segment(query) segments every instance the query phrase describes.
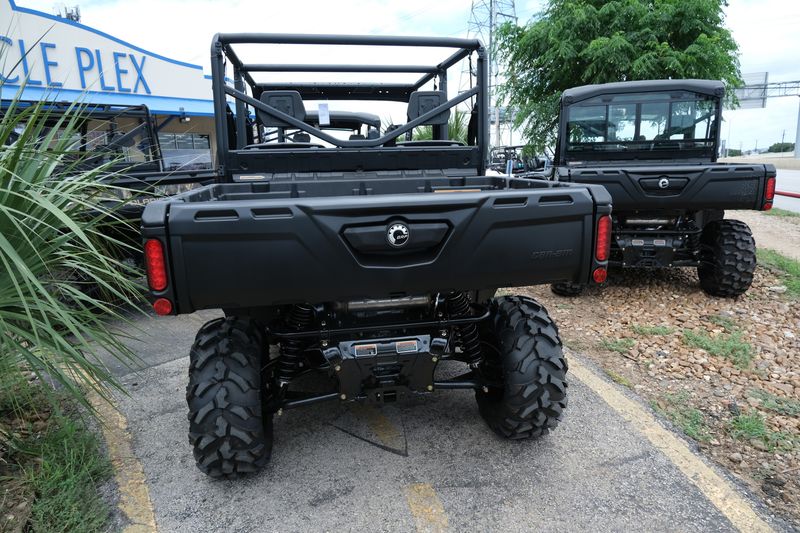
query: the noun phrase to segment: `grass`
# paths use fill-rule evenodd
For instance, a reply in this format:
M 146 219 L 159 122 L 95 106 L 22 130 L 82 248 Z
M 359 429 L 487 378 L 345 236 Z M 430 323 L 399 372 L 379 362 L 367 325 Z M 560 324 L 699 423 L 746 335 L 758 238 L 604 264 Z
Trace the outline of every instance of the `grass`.
M 791 416 L 795 416 L 800 415 L 800 401 L 790 398 L 783 398 L 759 389 L 754 389 L 750 391 L 749 396 L 753 397 L 760 400 L 762 408 L 782 415 Z
M 702 442 L 708 442 L 711 438 L 711 431 L 705 421 L 705 417 L 701 411 L 691 406 L 689 402 L 689 398 L 688 394 L 684 392 L 678 393 L 668 393 L 663 396 L 661 402 L 651 402 L 651 405 L 655 411 L 665 416 L 685 434 L 695 440 Z
M 73 400 L 65 400 L 60 404 L 53 405 L 41 386 L 28 386 L 25 398 L 9 400 L 8 393 L 12 390 L 19 391 L 20 387 L 4 389 L 0 397 L 0 426 L 14 427 L 13 436 L 4 458 L 3 484 L 17 489 L 25 502 L 25 495 L 34 495 L 24 531 L 37 532 L 72 532 L 93 533 L 107 530 L 110 509 L 98 492 L 99 485 L 109 479 L 112 473 L 111 463 L 103 452 L 98 436 L 88 428 L 75 409 Z
M 755 440 L 763 442 L 767 449 L 770 451 L 777 449 L 784 451 L 789 451 L 793 449 L 794 445 L 794 438 L 790 435 L 785 433 L 772 431 L 768 428 L 765 420 L 763 416 L 755 411 L 738 415 L 730 421 L 730 432 L 733 437 L 740 440 Z
M 763 213 L 768 216 L 772 216 L 790 218 L 800 218 L 800 213 L 795 212 L 778 208 L 773 208 L 770 210 Z
M 607 376 L 613 381 L 621 385 L 631 389 L 633 388 L 633 383 L 623 375 L 619 374 L 612 370 L 604 369 Z
M 636 334 L 650 336 L 662 336 L 671 334 L 675 330 L 668 326 L 650 326 L 636 325 L 636 324 L 631 326 L 631 328 Z
M 742 333 L 730 320 L 724 317 L 712 317 L 712 321 L 724 326 L 727 331 L 713 337 L 705 333 L 700 333 L 687 329 L 683 331 L 683 341 L 686 345 L 702 349 L 714 356 L 721 357 L 731 360 L 738 369 L 748 369 L 753 358 L 753 351 L 751 345 L 742 339 Z
M 720 315 L 714 315 L 708 318 L 713 323 L 722 326 L 727 332 L 732 332 L 737 330 L 737 326 L 735 322 L 732 318 L 726 316 Z
M 779 271 L 779 276 L 782 282 L 787 288 L 787 293 L 794 297 L 800 297 L 800 261 L 792 259 L 772 250 L 759 248 L 757 251 L 757 259 L 759 264 L 767 266 Z
M 628 352 L 635 344 L 635 340 L 627 338 L 621 338 L 612 340 L 606 339 L 602 339 L 599 344 L 603 348 L 610 351 L 619 353 L 623 354 Z

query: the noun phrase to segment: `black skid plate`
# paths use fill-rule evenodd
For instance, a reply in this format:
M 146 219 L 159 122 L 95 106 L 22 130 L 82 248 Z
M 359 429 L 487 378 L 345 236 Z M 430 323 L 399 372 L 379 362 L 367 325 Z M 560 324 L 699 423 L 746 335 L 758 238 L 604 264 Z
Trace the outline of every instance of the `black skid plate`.
M 362 398 L 377 402 L 390 402 L 409 392 L 427 392 L 433 389 L 433 376 L 436 365 L 447 348 L 447 339 L 425 335 L 407 337 L 375 339 L 343 342 L 323 352 L 338 379 L 340 398 L 347 400 Z

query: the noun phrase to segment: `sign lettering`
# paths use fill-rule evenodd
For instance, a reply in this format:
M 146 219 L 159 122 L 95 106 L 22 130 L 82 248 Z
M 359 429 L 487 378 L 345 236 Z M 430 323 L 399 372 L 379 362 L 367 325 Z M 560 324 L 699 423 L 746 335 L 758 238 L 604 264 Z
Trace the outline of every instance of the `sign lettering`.
M 146 76 L 146 56 L 120 51 L 104 51 L 77 46 L 66 52 L 57 43 L 43 42 L 29 49 L 22 38 L 15 43 L 11 38 L 0 34 L 0 49 L 6 48 L 19 54 L 19 62 L 12 60 L 4 62 L 12 71 L 0 73 L 0 81 L 11 84 L 21 83 L 21 79 L 27 79 L 27 85 L 31 86 L 64 87 L 70 74 L 77 72 L 81 89 L 96 90 L 111 92 L 143 94 L 152 94 Z M 38 65 L 44 74 L 44 80 L 34 78 L 31 74 L 33 65 Z M 21 72 L 14 72 L 13 67 L 18 63 L 21 67 Z

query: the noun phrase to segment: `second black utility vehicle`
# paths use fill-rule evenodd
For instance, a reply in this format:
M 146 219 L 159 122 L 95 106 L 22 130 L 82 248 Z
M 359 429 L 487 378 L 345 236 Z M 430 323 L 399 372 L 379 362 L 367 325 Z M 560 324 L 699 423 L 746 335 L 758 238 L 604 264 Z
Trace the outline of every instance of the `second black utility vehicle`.
M 724 218 L 725 210 L 736 209 L 768 210 L 773 206 L 776 173 L 774 166 L 762 164 L 726 164 L 717 162 L 725 88 L 721 82 L 704 80 L 655 80 L 590 85 L 567 90 L 562 95 L 555 171 L 550 177 L 561 182 L 596 184 L 604 186 L 612 196 L 614 208 L 610 265 L 625 267 L 696 267 L 702 289 L 713 296 L 734 297 L 743 294 L 751 285 L 756 264 L 755 243 L 749 228 L 744 222 Z M 552 285 L 554 293 L 575 296 L 582 290 L 583 284 L 565 281 Z
M 179 314 L 220 307 L 226 315 L 202 326 L 191 350 L 187 392 L 191 441 L 199 469 L 213 477 L 230 476 L 257 469 L 268 461 L 272 450 L 273 414 L 326 401 L 393 402 L 406 395 L 449 389 L 474 390 L 481 415 L 497 434 L 512 439 L 538 437 L 556 426 L 567 404 L 567 366 L 556 326 L 540 304 L 526 296 L 495 296 L 496 289 L 565 279 L 578 284 L 605 277 L 610 233 L 610 198 L 603 187 L 485 175 L 488 154 L 487 57 L 481 42 L 466 39 L 315 35 L 223 34 L 215 36 L 211 51 L 220 183 L 147 205 L 143 218 L 144 245 L 152 303 L 158 315 Z M 378 102 L 404 110 L 402 120 L 382 134 L 375 126 L 341 139 L 322 124 L 335 122 L 327 103 L 354 109 Z M 264 54 L 287 57 L 278 45 L 326 47 L 320 57 L 339 57 L 362 47 L 380 47 L 395 60 L 392 64 L 264 64 Z M 448 91 L 448 71 L 470 56 L 477 64 L 478 80 L 467 92 Z M 468 108 L 472 119 L 468 145 L 447 139 L 449 112 L 460 104 Z M 442 55 L 439 62 L 420 65 L 402 61 L 406 54 L 421 47 Z M 407 132 L 431 124 L 432 140 L 401 141 Z M 321 73 L 321 81 L 284 81 L 289 73 Z M 236 122 L 229 122 L 226 100 L 234 99 Z M 226 80 L 225 63 L 231 67 L 231 85 Z M 306 386 L 309 375 L 317 377 L 313 388 Z

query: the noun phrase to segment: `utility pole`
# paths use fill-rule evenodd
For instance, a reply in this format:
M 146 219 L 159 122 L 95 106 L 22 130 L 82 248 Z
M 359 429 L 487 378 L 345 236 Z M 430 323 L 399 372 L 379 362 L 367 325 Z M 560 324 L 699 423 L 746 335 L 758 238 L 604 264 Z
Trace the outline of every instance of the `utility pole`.
M 495 146 L 501 146 L 501 136 L 500 138 L 501 133 L 500 128 L 500 110 L 499 106 L 495 106 L 494 111 L 495 109 Z
M 794 159 L 800 159 L 800 104 L 798 107 L 798 115 L 797 128 L 795 140 Z M 800 96 L 798 100 L 800 103 Z
M 489 99 L 491 108 L 500 106 L 497 94 L 497 87 L 503 83 L 500 74 L 502 70 L 496 58 L 495 49 L 496 45 L 495 34 L 498 27 L 507 22 L 517 23 L 515 0 L 472 0 L 472 7 L 468 22 L 468 38 L 476 38 L 481 40 L 485 47 L 488 55 L 489 77 Z M 496 145 L 500 145 L 499 116 L 499 110 L 495 110 L 494 117 L 490 117 L 497 129 L 495 133 Z M 475 76 L 476 72 L 470 72 L 467 66 L 465 72 L 462 72 L 462 78 L 459 89 L 464 90 L 467 86 L 463 75 Z M 505 113 L 504 118 L 508 121 L 509 114 Z

